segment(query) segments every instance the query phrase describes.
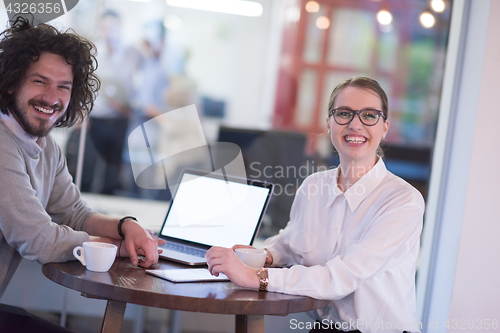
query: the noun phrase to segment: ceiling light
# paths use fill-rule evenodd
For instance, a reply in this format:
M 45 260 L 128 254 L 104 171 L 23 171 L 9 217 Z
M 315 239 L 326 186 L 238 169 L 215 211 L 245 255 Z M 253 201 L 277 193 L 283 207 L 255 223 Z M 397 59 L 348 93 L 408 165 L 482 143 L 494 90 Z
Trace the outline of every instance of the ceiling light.
M 392 21 L 393 18 L 391 13 L 389 11 L 385 10 L 380 10 L 377 14 L 377 18 L 378 22 L 382 25 L 389 25 Z
M 442 0 L 432 0 L 431 2 L 431 6 L 434 11 L 440 13 L 444 11 L 445 7 L 445 2 Z
M 321 16 L 317 18 L 316 23 L 317 28 L 321 29 L 322 30 L 328 29 L 328 28 L 330 25 L 330 21 L 327 17 L 323 16 Z
M 305 6 L 306 11 L 310 13 L 315 13 L 319 11 L 320 7 L 320 5 L 315 1 L 308 1 Z
M 422 25 L 426 28 L 430 28 L 434 26 L 435 22 L 435 18 L 434 17 L 431 13 L 427 12 L 423 12 L 420 16 L 420 21 Z
M 235 0 L 166 0 L 167 4 L 171 6 L 179 7 L 202 10 L 224 13 L 231 14 L 255 17 L 262 16 L 263 8 L 261 4 L 253 1 Z

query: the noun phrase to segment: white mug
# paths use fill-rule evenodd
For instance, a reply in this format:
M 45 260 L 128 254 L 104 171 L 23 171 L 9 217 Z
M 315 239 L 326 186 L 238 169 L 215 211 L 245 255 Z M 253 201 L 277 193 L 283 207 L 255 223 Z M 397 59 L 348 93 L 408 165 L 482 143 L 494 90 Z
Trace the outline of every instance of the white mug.
M 253 268 L 262 268 L 265 264 L 267 253 L 265 250 L 263 250 L 252 248 L 236 248 L 235 252 L 242 262 L 249 266 Z
M 116 255 L 117 250 L 117 246 L 113 244 L 106 243 L 100 242 L 84 242 L 82 246 L 78 246 L 74 248 L 73 253 L 76 258 L 85 266 L 86 266 L 88 270 L 96 272 L 107 272 L 110 268 L 114 262 Z

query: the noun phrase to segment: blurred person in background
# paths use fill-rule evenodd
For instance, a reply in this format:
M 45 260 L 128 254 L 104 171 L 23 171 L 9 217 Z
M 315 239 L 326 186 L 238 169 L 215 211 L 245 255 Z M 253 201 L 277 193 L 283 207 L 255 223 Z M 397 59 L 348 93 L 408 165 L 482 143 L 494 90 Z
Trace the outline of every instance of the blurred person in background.
M 134 96 L 134 80 L 143 59 L 141 54 L 136 48 L 124 45 L 121 39 L 121 20 L 117 12 L 109 10 L 102 15 L 101 22 L 101 35 L 96 42 L 98 52 L 97 57 L 99 64 L 96 72 L 102 83 L 101 91 L 96 100 L 94 110 L 91 115 L 89 137 L 98 155 L 98 159 L 104 163 L 103 172 L 99 170 L 96 161 L 85 161 L 86 168 L 97 168 L 92 174 L 100 183 L 96 185 L 94 180 L 91 191 L 106 194 L 113 194 L 116 190 L 121 188 L 120 179 L 120 173 L 122 165 L 122 155 L 125 144 L 129 122 L 132 112 L 132 96 Z

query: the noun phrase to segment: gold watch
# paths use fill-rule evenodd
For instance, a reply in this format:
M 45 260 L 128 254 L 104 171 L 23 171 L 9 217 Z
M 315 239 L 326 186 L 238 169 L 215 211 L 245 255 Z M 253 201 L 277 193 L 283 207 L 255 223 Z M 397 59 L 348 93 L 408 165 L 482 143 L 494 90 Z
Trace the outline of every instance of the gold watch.
M 259 290 L 263 291 L 267 291 L 269 279 L 268 276 L 268 269 L 266 268 L 262 268 L 257 274 L 257 275 L 259 278 L 260 283 Z

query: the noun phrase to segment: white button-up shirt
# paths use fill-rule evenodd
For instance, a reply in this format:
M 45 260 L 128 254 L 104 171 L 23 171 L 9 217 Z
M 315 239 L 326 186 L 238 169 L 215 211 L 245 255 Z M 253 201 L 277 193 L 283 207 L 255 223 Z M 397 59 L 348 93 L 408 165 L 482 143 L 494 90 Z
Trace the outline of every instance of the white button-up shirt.
M 420 332 L 421 324 L 417 321 L 415 294 L 415 269 L 420 243 L 424 209 L 424 200 L 419 192 L 403 180 L 389 172 L 381 158 L 376 165 L 344 193 L 337 186 L 339 168 L 313 174 L 306 179 L 298 190 L 291 210 L 289 224 L 280 233 L 266 241 L 266 247 L 273 255 L 273 265 L 293 266 L 289 268 L 269 268 L 269 291 L 309 296 L 315 298 L 332 300 L 329 306 L 312 312 L 313 318 L 322 321 L 333 322 L 346 331 L 358 329 L 362 332 Z

